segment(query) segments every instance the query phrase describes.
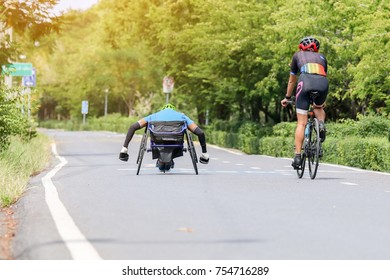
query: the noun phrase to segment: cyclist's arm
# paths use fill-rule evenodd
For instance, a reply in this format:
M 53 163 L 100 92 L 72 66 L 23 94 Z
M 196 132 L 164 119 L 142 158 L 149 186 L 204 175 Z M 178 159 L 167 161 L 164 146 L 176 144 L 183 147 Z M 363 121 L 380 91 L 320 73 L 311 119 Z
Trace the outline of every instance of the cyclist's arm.
M 207 153 L 206 140 L 206 138 L 204 132 L 194 123 L 190 123 L 192 124 L 188 125 L 188 129 L 196 135 L 197 135 L 202 149 L 202 153 Z
M 146 126 L 147 123 L 145 119 L 142 119 L 138 121 L 130 126 L 129 128 L 124 142 L 123 147 L 128 148 L 128 146 L 130 142 L 134 135 L 135 131 L 141 129 L 141 128 Z
M 289 79 L 286 93 L 286 97 L 291 97 L 293 92 L 293 90 L 297 81 L 297 75 L 292 73 L 290 73 L 290 75 Z
M 285 97 L 281 102 L 281 105 L 284 107 L 286 107 L 288 103 L 288 101 L 291 97 L 292 96 L 293 90 L 297 81 L 297 75 L 293 74 L 295 73 L 290 73 L 289 81 L 288 82 L 287 89 Z

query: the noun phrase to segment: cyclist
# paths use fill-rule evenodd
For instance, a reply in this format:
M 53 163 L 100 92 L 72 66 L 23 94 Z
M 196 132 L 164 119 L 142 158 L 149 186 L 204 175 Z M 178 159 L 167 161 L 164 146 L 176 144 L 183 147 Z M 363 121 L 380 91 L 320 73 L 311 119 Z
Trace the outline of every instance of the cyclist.
M 286 107 L 292 95 L 296 83 L 298 82 L 296 90 L 296 103 L 297 125 L 295 132 L 295 156 L 292 163 L 293 169 L 298 169 L 301 164 L 301 153 L 304 137 L 304 131 L 308 118 L 307 114 L 310 104 L 310 95 L 311 91 L 316 91 L 320 94 L 313 100 L 313 107 L 314 113 L 319 121 L 321 142 L 325 141 L 325 135 L 326 131 L 324 123 L 325 117 L 324 105 L 328 92 L 327 65 L 327 61 L 325 56 L 318 52 L 320 48 L 320 42 L 315 38 L 310 36 L 302 39 L 298 47 L 300 49 L 293 56 L 291 66 L 289 79 L 285 97 L 281 102 L 282 106 Z M 299 79 L 296 75 L 300 72 Z
M 168 103 L 163 106 L 161 110 L 155 113 L 141 119 L 129 127 L 123 146 L 120 152 L 119 159 L 123 161 L 127 161 L 129 156 L 128 155 L 128 146 L 136 130 L 138 130 L 146 126 L 149 121 L 185 121 L 189 130 L 198 136 L 202 151 L 199 161 L 204 164 L 208 164 L 209 160 L 209 156 L 207 152 L 205 133 L 188 117 L 183 113 L 177 112 L 174 105 Z M 161 171 L 168 170 L 173 167 L 174 164 L 172 159 L 171 165 L 167 166 L 164 164 L 160 165 L 158 160 L 156 166 L 158 166 Z

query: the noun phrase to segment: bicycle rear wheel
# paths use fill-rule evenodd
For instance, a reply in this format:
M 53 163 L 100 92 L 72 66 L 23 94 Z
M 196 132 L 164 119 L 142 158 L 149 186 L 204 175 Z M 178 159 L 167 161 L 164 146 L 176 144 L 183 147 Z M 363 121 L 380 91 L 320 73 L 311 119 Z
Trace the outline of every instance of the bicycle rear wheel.
M 320 141 L 319 130 L 319 123 L 318 121 L 315 117 L 313 120 L 313 124 L 309 135 L 308 152 L 308 162 L 310 178 L 313 179 L 316 177 L 318 167 L 319 163 Z

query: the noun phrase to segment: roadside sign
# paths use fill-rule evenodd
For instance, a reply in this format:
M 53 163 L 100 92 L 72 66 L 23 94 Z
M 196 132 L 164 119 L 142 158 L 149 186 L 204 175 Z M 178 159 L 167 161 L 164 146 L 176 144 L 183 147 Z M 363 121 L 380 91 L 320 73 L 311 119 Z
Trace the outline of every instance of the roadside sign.
M 167 76 L 163 78 L 163 92 L 166 93 L 171 93 L 173 91 L 174 85 L 174 81 L 173 77 L 169 77 Z
M 36 72 L 35 68 L 32 68 L 32 75 L 30 76 L 23 76 L 22 81 L 23 86 L 30 87 L 35 87 L 36 85 Z
M 32 72 L 33 66 L 32 68 L 32 63 L 10 63 L 12 64 L 2 65 L 2 69 L 5 74 L 5 75 L 16 76 L 32 76 Z
M 82 101 L 81 113 L 84 114 L 82 115 L 88 114 L 88 101 Z

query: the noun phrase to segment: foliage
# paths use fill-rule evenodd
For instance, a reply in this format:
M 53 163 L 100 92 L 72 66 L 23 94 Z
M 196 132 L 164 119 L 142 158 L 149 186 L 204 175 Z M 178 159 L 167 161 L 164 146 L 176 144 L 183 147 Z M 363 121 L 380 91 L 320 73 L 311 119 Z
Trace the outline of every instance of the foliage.
M 11 30 L 17 34 L 27 37 L 34 42 L 53 31 L 58 31 L 58 17 L 50 12 L 58 1 L 59 0 L 22 0 L 16 1 L 0 0 L 0 65 L 8 63 L 10 58 L 15 59 L 18 53 L 18 44 L 13 42 L 8 32 L 5 31 Z M 3 36 L 3 32 L 9 35 Z
M 84 12 L 71 11 L 61 18 L 61 33 L 45 37 L 39 49 L 26 48 L 38 69 L 44 100 L 52 103 L 42 103 L 40 117 L 44 119 L 55 117 L 68 118 L 79 116 L 81 100 L 88 100 L 90 104 L 90 115 L 103 116 L 105 90 L 109 89 L 109 112 L 139 117 L 157 110 L 165 100 L 161 84 L 163 76 L 168 75 L 175 77 L 175 88 L 170 97 L 173 102 L 189 115 L 194 116 L 200 124 L 206 124 L 206 113 L 210 122 L 225 121 L 273 124 L 293 118 L 291 110 L 284 110 L 280 104 L 286 89 L 290 62 L 300 39 L 307 35 L 315 35 L 321 42 L 321 50 L 328 58 L 329 68 L 330 92 L 326 108 L 328 119 L 355 118 L 359 115 L 380 115 L 388 117 L 390 113 L 389 46 L 389 5 L 384 1 L 361 0 L 357 2 L 351 0 L 337 1 L 329 0 L 319 3 L 307 0 L 276 1 L 192 0 L 102 0 L 91 9 Z M 308 17 L 296 17 L 296 11 L 303 15 Z
M 344 119 L 340 120 L 336 123 L 329 124 L 327 129 L 329 135 L 340 139 L 347 136 L 366 137 L 386 137 L 390 132 L 390 119 L 376 116 L 368 116 L 364 117 L 359 115 L 359 121 L 354 121 L 350 119 Z
M 128 129 L 131 124 L 135 123 L 138 119 L 134 118 L 124 117 L 117 113 L 115 114 L 110 114 L 105 117 L 95 117 L 87 118 L 84 125 L 81 119 L 64 120 L 60 121 L 54 120 L 41 121 L 39 124 L 40 127 L 51 129 L 64 129 L 73 131 L 80 130 L 103 131 L 111 131 L 121 133 L 125 133 Z
M 21 114 L 20 104 L 20 95 L 17 90 L 13 90 L 7 89 L 0 87 L 0 151 L 4 150 L 9 146 L 10 142 L 10 137 L 13 135 L 18 135 L 21 139 L 26 140 L 30 139 L 31 137 L 35 136 L 35 131 L 32 126 L 29 122 L 26 116 Z M 12 98 L 11 96 L 17 96 Z
M 321 161 L 367 169 L 390 172 L 390 119 L 376 116 L 360 116 L 357 120 L 345 119 L 338 122 L 331 122 L 327 124 L 327 140 L 323 143 L 324 155 Z M 225 147 L 238 149 L 249 154 L 261 154 L 279 157 L 292 157 L 294 150 L 294 134 L 296 124 L 291 122 L 283 122 L 271 127 L 263 127 L 259 129 L 250 129 L 254 127 L 252 123 L 243 123 L 236 130 L 232 130 L 227 124 L 223 125 L 223 122 L 216 123 L 218 124 L 207 127 L 206 134 L 208 143 L 212 143 Z
M 390 172 L 390 143 L 386 138 L 380 137 L 361 138 L 353 137 L 347 137 L 343 139 L 332 138 L 328 138 L 324 144 L 324 153 L 325 155 L 323 160 L 329 162 L 366 169 L 381 171 Z
M 30 176 L 38 173 L 46 167 L 51 155 L 49 147 L 50 141 L 46 136 L 39 134 L 38 137 L 33 138 L 28 144 L 22 139 L 14 136 L 11 139 L 11 143 L 8 149 L 0 152 L 0 207 L 4 207 L 8 206 L 16 201 L 24 191 L 30 178 Z
M 98 118 L 104 115 L 105 97 L 108 101 L 109 120 L 118 114 L 136 119 L 160 108 L 166 97 L 161 91 L 162 79 L 166 74 L 175 78 L 175 88 L 170 97 L 171 101 L 200 125 L 211 124 L 207 129 L 211 139 L 253 154 L 270 149 L 271 145 L 279 142 L 290 149 L 290 140 L 294 132 L 293 124 L 283 122 L 294 118 L 292 108 L 282 109 L 280 102 L 286 89 L 291 59 L 301 38 L 308 35 L 316 36 L 321 42 L 321 51 L 328 58 L 330 89 L 326 109 L 327 119 L 334 121 L 328 125 L 329 139 L 349 136 L 390 138 L 388 122 L 390 115 L 390 78 L 389 27 L 390 7 L 385 0 L 340 1 L 330 0 L 315 2 L 307 0 L 275 1 L 231 0 L 103 0 L 86 12 L 71 11 L 59 18 L 52 18 L 45 12 L 56 0 L 26 0 L 0 7 L 1 18 L 19 34 L 14 45 L 2 40 L 3 51 L 0 58 L 4 61 L 16 57 L 18 50 L 26 54 L 37 69 L 41 104 L 38 116 L 42 120 L 52 119 L 69 120 L 68 127 L 80 128 L 80 109 L 82 100 L 89 100 L 88 122 L 83 128 L 106 127 Z M 31 39 L 35 38 L 33 29 L 39 31 L 41 45 L 37 48 L 31 48 Z M 61 33 L 47 33 L 56 27 L 58 19 Z M 38 11 L 37 16 L 32 17 L 31 9 Z M 277 137 L 274 143 L 266 137 Z M 125 130 L 125 124 L 118 129 Z

